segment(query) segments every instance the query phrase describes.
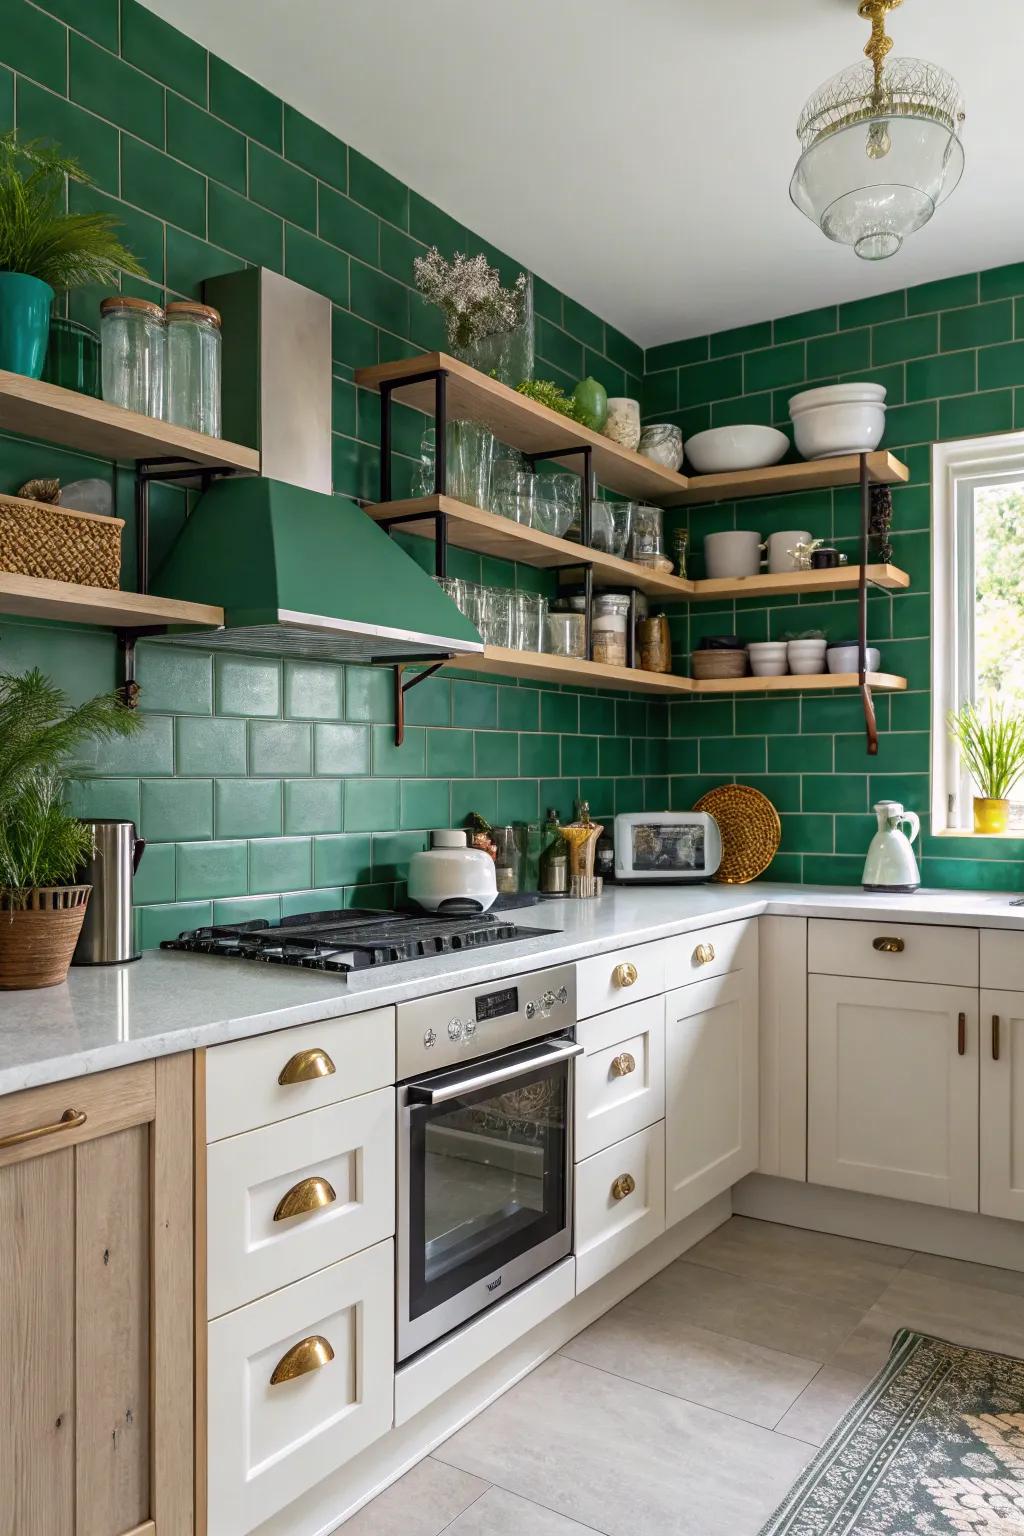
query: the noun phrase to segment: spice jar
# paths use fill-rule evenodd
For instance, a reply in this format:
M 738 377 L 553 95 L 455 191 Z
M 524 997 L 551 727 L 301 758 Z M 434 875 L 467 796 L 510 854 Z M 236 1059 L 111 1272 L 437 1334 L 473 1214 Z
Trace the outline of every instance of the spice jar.
M 167 305 L 167 379 L 165 403 L 165 420 L 213 436 L 221 436 L 221 317 L 217 310 L 204 304 L 182 301 Z
M 166 353 L 166 323 L 164 311 L 160 305 L 143 299 L 119 295 L 104 299 L 100 305 L 102 358 L 101 362 L 102 396 L 104 401 L 153 417 L 162 418 L 164 409 Z
M 671 640 L 668 617 L 663 614 L 638 621 L 638 628 L 641 665 L 643 669 L 658 673 L 671 673 Z
M 511 825 L 492 828 L 492 838 L 496 846 L 495 867 L 496 886 L 499 894 L 518 894 L 520 887 L 520 872 L 521 854 L 515 826 Z

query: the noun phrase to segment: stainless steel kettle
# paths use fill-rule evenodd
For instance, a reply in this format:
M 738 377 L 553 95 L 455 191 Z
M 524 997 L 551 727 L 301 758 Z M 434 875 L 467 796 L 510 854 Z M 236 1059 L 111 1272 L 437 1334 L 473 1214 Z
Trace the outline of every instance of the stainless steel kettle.
M 91 883 L 92 889 L 72 963 L 78 965 L 102 965 L 123 963 L 140 958 L 134 944 L 133 921 L 133 879 L 146 845 L 136 834 L 135 824 L 130 821 L 97 820 L 85 822 L 93 837 L 94 853 L 82 868 L 81 883 Z

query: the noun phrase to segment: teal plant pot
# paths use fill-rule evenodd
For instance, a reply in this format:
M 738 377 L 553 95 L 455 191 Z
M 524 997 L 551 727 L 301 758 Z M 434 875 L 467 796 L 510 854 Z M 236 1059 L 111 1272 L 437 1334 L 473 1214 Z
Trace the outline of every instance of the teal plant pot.
M 0 369 L 36 378 L 41 376 L 46 356 L 54 290 L 42 280 L 20 273 L 0 272 Z

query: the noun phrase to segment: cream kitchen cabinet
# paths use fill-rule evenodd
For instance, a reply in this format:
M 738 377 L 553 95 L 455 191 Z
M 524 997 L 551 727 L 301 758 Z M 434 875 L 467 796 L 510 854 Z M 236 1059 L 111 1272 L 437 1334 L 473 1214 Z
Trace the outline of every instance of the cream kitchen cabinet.
M 979 1043 L 978 990 L 973 987 L 812 974 L 808 984 L 808 1176 L 809 1182 L 968 1211 L 978 1211 L 978 1073 Z
M 983 990 L 981 996 L 980 1085 L 980 1210 L 988 1215 L 1024 1221 L 1024 992 Z

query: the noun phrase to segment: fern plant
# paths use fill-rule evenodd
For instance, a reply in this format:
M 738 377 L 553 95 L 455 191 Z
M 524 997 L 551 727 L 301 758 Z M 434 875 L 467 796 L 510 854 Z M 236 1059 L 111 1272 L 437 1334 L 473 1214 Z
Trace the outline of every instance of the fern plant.
M 1006 713 L 1004 707 L 989 702 L 987 717 L 983 717 L 974 704 L 966 704 L 958 712 L 949 714 L 949 732 L 957 743 L 962 759 L 983 797 L 1003 801 L 1024 775 L 1024 716 Z
M 127 709 L 115 695 L 101 695 L 73 708 L 62 690 L 36 668 L 24 675 L 0 674 L 0 909 L 15 910 L 24 905 L 27 893 L 38 887 L 71 883 L 92 849 L 88 828 L 68 813 L 64 801 L 64 772 L 76 750 L 88 741 L 130 735 L 142 728 L 142 718 Z
M 59 292 L 93 283 L 114 284 L 119 271 L 145 277 L 145 269 L 116 236 L 116 219 L 104 212 L 66 212 L 65 191 L 68 179 L 90 187 L 95 184 L 76 160 L 63 154 L 58 148 L 38 141 L 19 143 L 13 131 L 0 136 L 0 270 L 37 277 Z

